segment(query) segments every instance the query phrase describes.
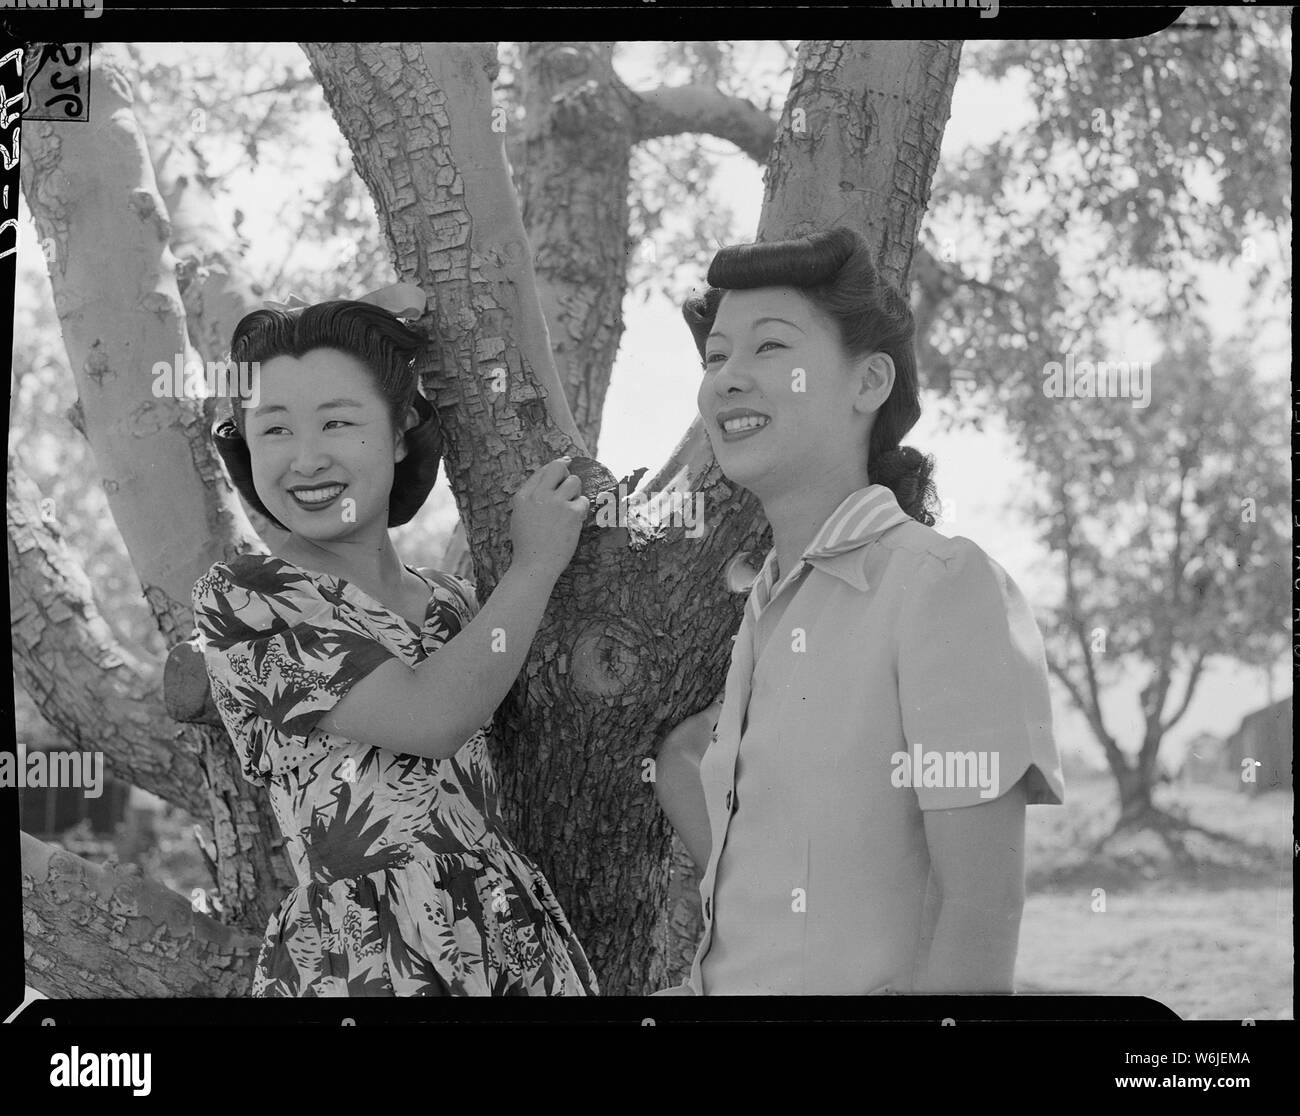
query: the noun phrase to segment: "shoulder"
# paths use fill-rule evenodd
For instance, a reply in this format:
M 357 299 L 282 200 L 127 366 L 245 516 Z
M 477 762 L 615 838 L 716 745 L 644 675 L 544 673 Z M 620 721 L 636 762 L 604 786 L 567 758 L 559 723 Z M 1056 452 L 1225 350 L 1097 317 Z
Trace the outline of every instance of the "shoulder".
M 955 562 L 959 564 L 989 560 L 987 554 L 971 540 L 960 536 L 950 537 L 915 520 L 910 520 L 891 528 L 881 535 L 879 542 L 883 550 L 893 558 L 918 560 L 923 565 L 945 567 Z
M 434 584 L 437 588 L 457 599 L 464 609 L 471 614 L 478 610 L 476 591 L 474 584 L 459 576 L 431 567 L 415 567 L 418 573 Z
M 907 608 L 925 607 L 941 611 L 949 623 L 984 620 L 996 613 L 1018 614 L 1025 608 L 1022 593 L 1002 566 L 976 543 L 963 536 L 948 536 L 914 521 L 891 529 L 880 540 L 885 574 Z
M 1005 580 L 1006 574 L 994 559 L 977 544 L 964 536 L 947 536 L 915 520 L 892 528 L 880 537 L 880 547 L 889 562 L 938 579 L 977 579 L 988 576 Z
M 197 621 L 214 616 L 231 616 L 238 614 L 244 626 L 280 628 L 293 623 L 307 614 L 319 612 L 329 592 L 305 571 L 269 554 L 242 554 L 215 563 L 196 582 L 192 591 L 192 602 Z

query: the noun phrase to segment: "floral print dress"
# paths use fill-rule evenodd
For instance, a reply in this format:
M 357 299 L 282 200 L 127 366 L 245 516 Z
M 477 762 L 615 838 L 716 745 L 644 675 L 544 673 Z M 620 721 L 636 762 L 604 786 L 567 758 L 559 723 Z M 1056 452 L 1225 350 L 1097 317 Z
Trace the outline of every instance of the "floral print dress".
M 413 569 L 431 588 L 424 625 L 418 627 L 345 580 L 312 572 L 270 555 L 246 555 L 215 564 L 193 587 L 195 622 L 216 706 L 237 750 L 246 779 L 266 786 L 299 881 L 269 921 L 256 965 L 253 996 L 587 995 L 599 991 L 590 965 L 546 879 L 504 833 L 484 733 L 480 728 L 451 758 L 439 760 L 366 746 L 316 728 L 318 721 L 359 680 L 393 657 L 413 667 L 457 634 L 476 612 L 473 591 L 461 578 Z

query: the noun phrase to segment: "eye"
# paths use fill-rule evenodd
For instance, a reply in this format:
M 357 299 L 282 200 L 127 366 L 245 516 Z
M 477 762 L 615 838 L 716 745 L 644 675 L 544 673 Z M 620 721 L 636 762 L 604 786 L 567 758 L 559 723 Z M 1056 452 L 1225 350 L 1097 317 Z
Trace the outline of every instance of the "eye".
M 714 363 L 716 359 L 721 358 L 724 362 L 727 354 L 714 352 L 716 353 L 707 354 L 702 363 L 702 367 L 706 370 Z
M 282 426 L 271 426 L 262 431 L 262 436 L 268 436 L 280 431 L 287 429 Z
M 774 345 L 780 348 L 788 347 L 781 342 L 773 340 L 766 340 L 758 346 L 757 352 L 761 353 L 767 345 Z
M 332 423 L 337 423 L 343 426 L 348 426 L 355 425 L 345 420 L 330 420 L 324 425 L 327 430 Z

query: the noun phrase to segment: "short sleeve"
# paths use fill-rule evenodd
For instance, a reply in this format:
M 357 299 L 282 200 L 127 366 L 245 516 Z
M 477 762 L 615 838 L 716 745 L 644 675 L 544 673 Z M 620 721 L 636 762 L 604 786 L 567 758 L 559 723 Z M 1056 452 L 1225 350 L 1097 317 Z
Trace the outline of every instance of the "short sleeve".
M 464 602 L 466 611 L 466 620 L 472 620 L 477 614 L 480 608 L 478 601 L 474 584 L 467 580 L 455 575 L 447 575 Z
M 418 571 L 446 593 L 450 594 L 454 601 L 462 626 L 470 622 L 479 610 L 475 587 L 471 582 L 459 576 L 431 567 L 424 567 Z
M 1026 775 L 1027 801 L 1032 804 L 1059 804 L 1065 799 L 1060 760 L 1054 739 L 1046 661 L 1041 635 L 1021 591 L 1001 567 L 967 538 L 947 539 L 943 555 L 925 554 L 909 577 L 901 611 L 897 661 L 899 700 L 908 760 L 896 760 L 909 771 L 922 810 L 972 806 L 1001 796 Z
M 260 782 L 327 755 L 332 749 L 331 737 L 317 729 L 318 721 L 361 679 L 396 656 L 371 635 L 348 624 L 346 612 L 299 569 L 258 555 L 248 555 L 216 565 L 195 584 L 192 595 L 196 628 L 216 707 L 240 755 L 243 773 L 250 781 Z

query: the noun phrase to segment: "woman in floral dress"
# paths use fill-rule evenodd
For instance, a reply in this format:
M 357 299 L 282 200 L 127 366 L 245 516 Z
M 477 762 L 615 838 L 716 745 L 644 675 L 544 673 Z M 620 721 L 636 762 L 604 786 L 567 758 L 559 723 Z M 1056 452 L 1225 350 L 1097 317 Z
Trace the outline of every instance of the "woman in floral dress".
M 409 520 L 432 488 L 440 447 L 430 406 L 417 391 L 410 363 L 424 338 L 375 305 L 340 300 L 296 309 L 255 311 L 236 326 L 231 359 L 260 362 L 257 406 L 237 406 L 213 434 L 234 482 L 249 503 L 289 533 L 274 555 L 244 555 L 216 564 L 193 587 L 195 621 L 217 707 L 238 752 L 245 777 L 265 786 L 299 880 L 268 923 L 252 989 L 254 996 L 583 995 L 598 992 L 593 972 L 546 879 L 504 832 L 482 726 L 516 678 L 558 574 L 571 556 L 586 507 L 564 458 L 538 469 L 515 497 L 512 519 L 513 565 L 480 611 L 468 582 L 401 563 L 387 530 Z

